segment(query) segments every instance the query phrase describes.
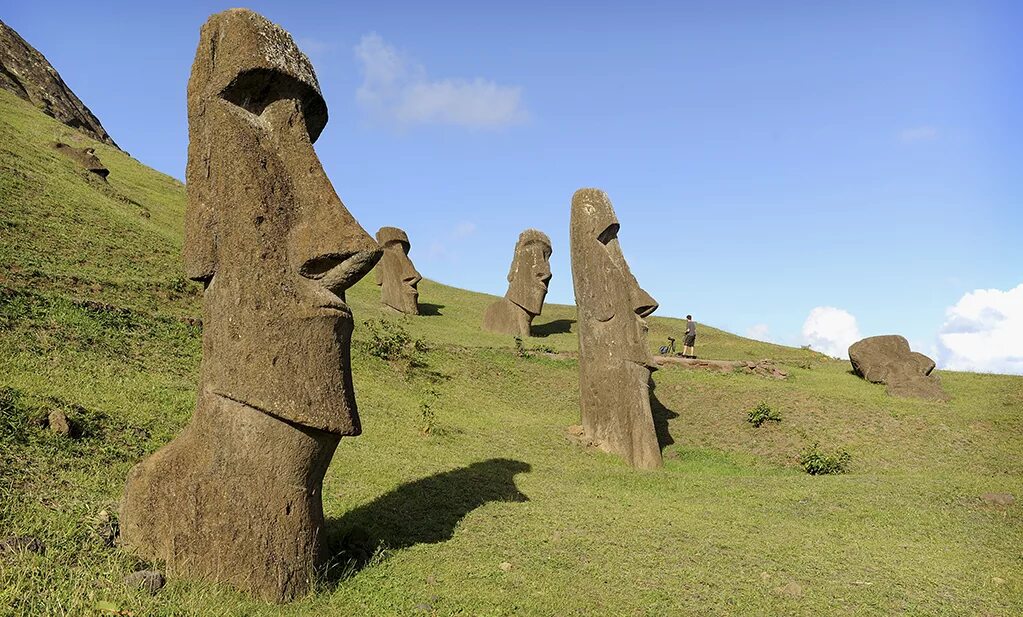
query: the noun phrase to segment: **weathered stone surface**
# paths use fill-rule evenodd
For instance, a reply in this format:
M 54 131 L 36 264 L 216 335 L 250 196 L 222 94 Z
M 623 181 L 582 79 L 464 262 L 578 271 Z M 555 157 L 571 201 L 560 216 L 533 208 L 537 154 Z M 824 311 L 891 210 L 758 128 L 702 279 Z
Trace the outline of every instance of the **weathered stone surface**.
M 165 584 L 165 577 L 161 572 L 153 570 L 145 570 L 132 573 L 126 576 L 123 583 L 130 588 L 143 590 L 151 594 L 156 594 Z
M 551 242 L 547 235 L 535 229 L 529 229 L 521 233 L 517 241 L 510 271 L 507 278 L 509 285 L 505 297 L 489 305 L 484 313 L 482 328 L 496 333 L 524 337 L 530 336 L 532 319 L 541 314 L 551 275 L 549 260 L 552 253 Z
M 50 430 L 54 433 L 64 436 L 71 436 L 71 425 L 65 413 L 58 409 L 54 409 L 48 414 L 47 423 Z
M 639 286 L 623 256 L 617 239 L 619 224 L 609 198 L 604 192 L 596 189 L 581 189 L 573 196 L 571 214 L 571 254 L 574 288 L 579 317 L 580 373 L 580 396 L 582 424 L 586 436 L 604 450 L 621 455 L 632 467 L 655 468 L 663 465 L 651 410 L 649 386 L 651 373 L 656 366 L 647 344 L 647 327 L 645 319 L 658 307 L 657 302 Z
M 653 358 L 659 366 L 680 366 L 692 369 L 700 369 L 724 373 L 747 373 L 780 380 L 787 379 L 788 373 L 778 367 L 772 360 L 766 359 L 758 361 L 736 361 L 687 358 L 678 356 L 662 356 L 658 355 Z
M 381 288 L 383 304 L 403 313 L 415 315 L 419 314 L 417 285 L 422 278 L 408 256 L 410 249 L 410 243 L 406 232 L 396 227 L 383 227 L 378 230 L 376 237 L 378 243 L 383 250 L 383 254 L 376 269 L 376 282 Z
M 324 172 L 311 145 L 326 123 L 326 109 L 311 65 L 284 30 L 249 10 L 233 9 L 212 16 L 203 27 L 188 89 L 189 148 L 184 258 L 188 276 L 203 283 L 203 350 L 197 406 L 191 422 L 177 438 L 131 470 L 121 505 L 121 542 L 147 558 L 165 561 L 168 576 L 204 578 L 228 583 L 271 601 L 287 601 L 308 591 L 316 568 L 325 561 L 321 482 L 340 437 L 361 433 L 350 369 L 350 343 L 354 319 L 344 300 L 345 290 L 365 275 L 380 257 L 379 247 L 346 210 Z
M 99 121 L 65 83 L 57 72 L 41 53 L 30 45 L 8 25 L 0 21 L 0 87 L 31 103 L 45 113 L 68 126 L 76 129 L 101 142 L 117 147 Z
M 948 400 L 948 396 L 944 391 L 937 376 L 931 374 L 935 366 L 934 360 L 920 353 L 911 351 L 908 341 L 904 337 L 897 335 L 884 335 L 865 338 L 853 344 L 849 349 L 849 356 L 854 372 L 870 382 L 884 384 L 888 393 L 893 396 L 922 398 L 932 400 Z
M 45 546 L 43 542 L 37 538 L 30 536 L 10 536 L 0 540 L 0 553 L 11 553 L 30 552 L 38 554 L 45 554 Z
M 104 166 L 96 155 L 94 148 L 88 147 L 76 148 L 61 142 L 55 142 L 52 147 L 58 152 L 72 160 L 84 169 L 96 175 L 100 178 L 105 181 L 109 174 L 109 170 Z

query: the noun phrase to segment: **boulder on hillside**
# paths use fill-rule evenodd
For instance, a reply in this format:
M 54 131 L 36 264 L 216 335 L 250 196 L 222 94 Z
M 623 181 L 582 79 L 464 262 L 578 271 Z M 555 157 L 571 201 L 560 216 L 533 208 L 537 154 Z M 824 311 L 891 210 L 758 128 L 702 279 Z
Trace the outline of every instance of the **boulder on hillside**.
M 849 349 L 850 362 L 856 374 L 873 383 L 885 384 L 890 395 L 903 397 L 922 398 L 930 400 L 948 400 L 948 396 L 943 389 L 937 376 L 931 374 L 935 366 L 935 361 L 923 354 L 912 351 L 907 340 L 900 335 L 885 335 L 866 338 L 855 343 Z
M 29 102 L 46 114 L 68 126 L 78 130 L 98 141 L 117 147 L 98 119 L 71 90 L 53 67 L 42 54 L 30 45 L 16 32 L 0 20 L 0 89 L 7 90 L 22 99 Z

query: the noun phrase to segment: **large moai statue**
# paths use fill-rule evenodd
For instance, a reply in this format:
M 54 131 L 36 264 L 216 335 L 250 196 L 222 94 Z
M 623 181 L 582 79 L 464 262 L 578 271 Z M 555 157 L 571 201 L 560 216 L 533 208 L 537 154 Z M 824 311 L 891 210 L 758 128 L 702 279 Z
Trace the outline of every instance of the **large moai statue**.
M 655 365 L 647 344 L 647 326 L 644 319 L 657 309 L 657 302 L 638 285 L 625 260 L 618 242 L 619 223 L 608 196 L 598 189 L 581 189 L 573 195 L 571 214 L 571 254 L 574 288 L 578 312 L 580 356 L 580 400 L 583 432 L 587 438 L 606 451 L 621 455 L 632 467 L 655 468 L 663 465 L 651 410 L 649 385 Z
M 321 493 L 324 474 L 341 437 L 361 433 L 350 369 L 350 344 L 354 317 L 345 302 L 345 290 L 365 275 L 380 257 L 380 248 L 347 211 L 324 172 L 312 145 L 327 122 L 327 111 L 312 66 L 286 31 L 250 10 L 233 9 L 212 16 L 203 27 L 188 87 L 189 140 L 184 258 L 187 276 L 204 284 L 202 356 L 198 397 L 192 420 L 179 436 L 130 471 L 121 505 L 121 542 L 146 558 L 164 560 L 169 575 L 225 582 L 270 601 L 285 602 L 308 591 L 326 554 Z
M 515 250 L 510 270 L 507 279 L 509 284 L 505 297 L 488 306 L 483 315 L 483 328 L 488 331 L 522 337 L 530 337 L 532 320 L 541 313 L 551 277 L 549 260 L 552 253 L 551 242 L 547 235 L 535 229 L 528 229 L 520 234 Z
M 378 243 L 384 252 L 376 269 L 376 282 L 381 288 L 383 304 L 403 313 L 414 315 L 419 315 L 417 284 L 423 279 L 408 257 L 410 243 L 406 232 L 396 227 L 383 227 L 378 230 L 376 237 Z

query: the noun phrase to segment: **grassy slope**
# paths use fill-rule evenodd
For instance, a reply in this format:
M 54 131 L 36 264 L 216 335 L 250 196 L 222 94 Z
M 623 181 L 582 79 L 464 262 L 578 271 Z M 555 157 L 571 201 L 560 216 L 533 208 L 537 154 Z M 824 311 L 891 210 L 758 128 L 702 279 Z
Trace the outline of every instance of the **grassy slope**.
M 700 355 L 721 358 L 775 358 L 793 373 L 788 381 L 667 369 L 655 373 L 658 416 L 667 419 L 671 440 L 661 472 L 634 472 L 609 455 L 578 449 L 563 438 L 564 427 L 577 421 L 576 362 L 570 357 L 518 357 L 509 338 L 479 332 L 477 325 L 490 297 L 423 281 L 420 298 L 438 314 L 402 319 L 385 314 L 369 277 L 348 294 L 358 318 L 394 320 L 431 345 L 428 368 L 405 380 L 398 368 L 355 348 L 354 369 L 365 435 L 341 442 L 323 491 L 332 538 L 350 548 L 384 543 L 388 549 L 338 585 L 278 610 L 216 586 L 174 580 L 154 598 L 124 589 L 119 579 L 138 565 L 129 555 L 103 547 L 93 532 L 99 511 L 115 511 L 124 476 L 133 463 L 166 442 L 187 422 L 195 397 L 200 332 L 183 318 L 198 316 L 199 292 L 182 278 L 179 256 L 184 187 L 106 146 L 93 144 L 111 171 L 109 186 L 90 179 L 45 145 L 55 139 L 78 140 L 77 134 L 0 91 L 0 532 L 41 536 L 49 546 L 45 555 L 0 555 L 0 614 L 87 614 L 102 600 L 139 614 L 516 614 L 893 614 L 1023 614 L 1023 517 L 1020 506 L 998 509 L 982 505 L 976 495 L 993 490 L 1023 495 L 1023 379 L 1005 376 L 941 373 L 953 400 L 947 404 L 899 400 L 849 374 L 848 365 L 801 350 L 755 342 L 703 327 Z M 852 474 L 813 478 L 800 472 L 793 458 L 812 441 L 852 453 Z M 537 324 L 550 335 L 526 342 L 568 352 L 576 348 L 573 306 L 548 306 Z M 58 439 L 30 422 L 54 408 L 63 408 L 83 432 L 77 440 Z M 745 411 L 762 399 L 783 413 L 783 422 L 755 430 L 744 421 Z M 650 345 L 681 328 L 677 320 L 654 318 Z M 421 436 L 423 402 L 436 413 L 434 435 Z M 774 591 L 790 581 L 802 586 L 800 598 Z

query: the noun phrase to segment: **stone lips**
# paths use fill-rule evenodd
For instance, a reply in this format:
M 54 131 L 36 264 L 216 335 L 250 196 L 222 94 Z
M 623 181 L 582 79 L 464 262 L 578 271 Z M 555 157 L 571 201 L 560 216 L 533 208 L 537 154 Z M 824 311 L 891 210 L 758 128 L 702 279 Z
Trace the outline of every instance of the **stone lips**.
M 406 232 L 396 227 L 381 227 L 376 234 L 377 242 L 383 250 L 383 254 L 376 269 L 376 282 L 381 288 L 382 303 L 400 312 L 415 315 L 419 314 L 417 285 L 422 279 L 409 257 L 410 243 Z
M 649 386 L 656 364 L 647 346 L 645 318 L 656 310 L 657 302 L 639 286 L 622 254 L 617 238 L 620 226 L 608 196 L 598 189 L 581 189 L 573 196 L 571 214 L 571 255 L 574 287 L 579 318 L 580 372 L 580 400 L 583 431 L 588 439 L 605 450 L 622 456 L 630 465 L 640 468 L 656 468 L 663 465 L 651 411 Z
M 84 133 L 94 139 L 112 146 L 118 147 L 96 117 L 65 83 L 58 73 L 42 54 L 29 44 L 9 26 L 0 21 L 0 87 L 31 103 L 49 116 Z
M 323 541 L 322 480 L 340 437 L 361 432 L 350 371 L 350 340 L 354 319 L 344 300 L 345 290 L 365 275 L 381 256 L 379 247 L 346 210 L 323 171 L 312 146 L 327 117 L 311 65 L 286 32 L 252 11 L 234 9 L 212 16 L 203 27 L 188 88 L 189 150 L 184 258 L 188 276 L 203 283 L 203 350 L 198 401 L 191 423 L 177 438 L 130 471 L 121 508 L 122 543 L 149 559 L 165 560 L 169 575 L 222 581 L 271 601 L 287 601 L 307 592 L 326 555 Z
M 542 232 L 534 229 L 527 229 L 520 234 L 513 256 L 512 264 L 507 278 L 509 285 L 505 297 L 489 305 L 484 313 L 482 326 L 485 330 L 497 333 L 523 337 L 531 336 L 531 321 L 541 313 L 551 275 L 549 260 L 552 253 L 550 238 Z
M 922 398 L 933 400 L 947 400 L 948 396 L 944 391 L 937 376 L 931 374 L 935 367 L 935 361 L 923 354 L 912 351 L 908 342 L 904 337 L 897 335 L 882 335 L 863 339 L 853 344 L 849 349 L 850 362 L 856 374 L 873 383 L 886 384 L 889 395 Z

